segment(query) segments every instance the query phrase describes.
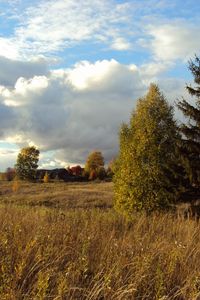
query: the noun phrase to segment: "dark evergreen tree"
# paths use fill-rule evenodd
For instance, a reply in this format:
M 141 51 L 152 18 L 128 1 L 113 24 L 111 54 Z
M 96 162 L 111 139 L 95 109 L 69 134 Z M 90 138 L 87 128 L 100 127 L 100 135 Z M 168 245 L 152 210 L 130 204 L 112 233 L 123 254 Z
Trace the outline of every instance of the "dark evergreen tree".
M 193 87 L 189 85 L 185 86 L 191 96 L 195 97 L 195 105 L 190 104 L 189 102 L 184 99 L 178 102 L 177 107 L 182 111 L 184 115 L 188 120 L 187 124 L 182 124 L 180 127 L 180 131 L 182 134 L 182 138 L 180 146 L 180 152 L 182 159 L 183 165 L 188 176 L 191 186 L 200 187 L 200 59 L 196 56 L 194 60 L 189 62 L 189 70 L 191 71 L 194 78 L 195 86 Z

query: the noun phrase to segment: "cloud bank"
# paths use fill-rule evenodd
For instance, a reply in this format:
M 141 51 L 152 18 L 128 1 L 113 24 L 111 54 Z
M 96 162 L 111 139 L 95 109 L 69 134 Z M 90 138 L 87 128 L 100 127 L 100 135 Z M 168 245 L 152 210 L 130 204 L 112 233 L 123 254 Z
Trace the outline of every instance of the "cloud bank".
M 94 149 L 101 149 L 107 159 L 111 159 L 116 153 L 117 149 L 117 133 L 121 122 L 126 120 L 130 113 L 134 105 L 133 99 L 136 99 L 145 92 L 146 88 L 142 81 L 138 68 L 134 65 L 123 65 L 114 60 L 103 60 L 93 64 L 85 61 L 78 63 L 71 69 L 63 69 L 52 71 L 47 75 L 37 76 L 28 79 L 21 77 L 17 80 L 13 88 L 1 87 L 0 98 L 1 110 L 4 116 L 1 120 L 1 126 L 4 130 L 0 132 L 0 138 L 6 138 L 15 143 L 22 145 L 32 142 L 44 151 L 53 150 L 57 151 L 58 158 L 73 162 L 83 162 L 90 151 Z
M 56 158 L 61 166 L 63 162 L 80 163 L 84 163 L 89 152 L 98 149 L 102 151 L 107 162 L 117 154 L 118 144 L 118 131 L 121 123 L 128 120 L 131 112 L 135 105 L 135 101 L 140 97 L 144 95 L 148 87 L 144 79 L 145 77 L 143 71 L 135 65 L 124 65 L 112 59 L 100 61 L 93 63 L 86 61 L 79 62 L 72 69 L 61 69 L 49 71 L 48 75 L 34 76 L 28 79 L 23 77 L 18 78 L 15 84 L 12 88 L 1 86 L 0 91 L 0 119 L 1 126 L 0 139 L 4 139 L 19 145 L 21 147 L 31 143 L 35 144 L 43 151 L 54 151 L 55 155 L 52 159 Z M 162 84 L 167 93 L 171 88 L 171 84 Z M 182 91 L 183 83 L 179 82 L 179 92 Z

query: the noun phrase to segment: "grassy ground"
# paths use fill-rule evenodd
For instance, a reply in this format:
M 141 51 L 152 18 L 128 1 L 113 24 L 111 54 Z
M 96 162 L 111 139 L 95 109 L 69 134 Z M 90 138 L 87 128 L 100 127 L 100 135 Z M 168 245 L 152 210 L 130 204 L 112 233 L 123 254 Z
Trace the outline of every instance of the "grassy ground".
M 15 182 L 0 181 L 0 203 L 34 206 L 42 206 L 54 208 L 68 209 L 71 208 L 110 208 L 112 205 L 113 194 L 111 182 L 103 183 L 67 183 L 61 182 L 39 183 L 32 183 L 20 182 L 16 189 Z
M 12 183 L 0 183 L 0 199 L 1 203 L 0 210 L 0 299 L 12 300 L 17 299 L 62 299 L 71 300 L 78 299 L 121 300 L 137 299 L 162 300 L 166 299 L 189 300 L 197 300 L 200 293 L 200 225 L 192 220 L 179 220 L 170 214 L 146 216 L 142 215 L 135 215 L 131 221 L 126 220 L 112 209 L 112 183 L 88 184 L 68 184 L 60 183 L 38 184 L 22 184 L 18 191 L 12 192 Z M 46 201 L 53 204 L 48 206 Z

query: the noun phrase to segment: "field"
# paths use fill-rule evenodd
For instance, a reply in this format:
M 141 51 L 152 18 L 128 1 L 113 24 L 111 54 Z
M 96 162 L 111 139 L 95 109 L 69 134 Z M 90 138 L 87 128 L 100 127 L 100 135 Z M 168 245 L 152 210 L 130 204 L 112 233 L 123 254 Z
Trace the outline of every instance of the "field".
M 108 208 L 112 207 L 112 201 L 113 197 L 112 184 L 111 182 L 103 183 L 65 183 L 61 182 L 39 183 L 31 183 L 21 182 L 15 186 L 15 182 L 12 182 L 0 181 L 0 203 L 12 204 L 20 206 L 26 206 L 47 208 L 68 209 L 73 209 L 77 208 L 81 209 L 98 208 Z
M 165 300 L 169 299 L 188 300 L 197 300 L 200 294 L 200 226 L 196 221 L 178 219 L 172 214 L 146 216 L 137 214 L 129 221 L 112 209 L 113 189 L 112 183 L 81 183 L 73 184 L 57 182 L 44 184 L 40 183 L 21 183 L 15 187 L 12 182 L 0 182 L 0 299 L 12 300 L 17 299 L 61 299 L 72 300 L 76 299 L 123 300 L 136 299 Z

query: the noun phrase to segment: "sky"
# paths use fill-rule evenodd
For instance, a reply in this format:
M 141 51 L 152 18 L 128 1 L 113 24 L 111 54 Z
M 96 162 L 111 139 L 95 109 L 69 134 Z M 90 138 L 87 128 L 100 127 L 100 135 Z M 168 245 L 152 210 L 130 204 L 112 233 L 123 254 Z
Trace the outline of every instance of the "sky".
M 0 172 L 15 165 L 17 155 L 22 147 L 34 145 L 40 149 L 40 157 L 39 168 L 65 167 L 84 163 L 89 153 L 95 150 L 101 151 L 107 163 L 118 154 L 118 133 L 122 122 L 127 122 L 138 98 L 144 96 L 151 82 L 157 83 L 171 105 L 183 96 L 189 100 L 185 87 L 192 79 L 188 66 L 188 60 L 200 54 L 200 1 L 194 0 L 86 0 L 0 0 Z M 175 117 L 181 121 L 180 113 L 175 108 Z

